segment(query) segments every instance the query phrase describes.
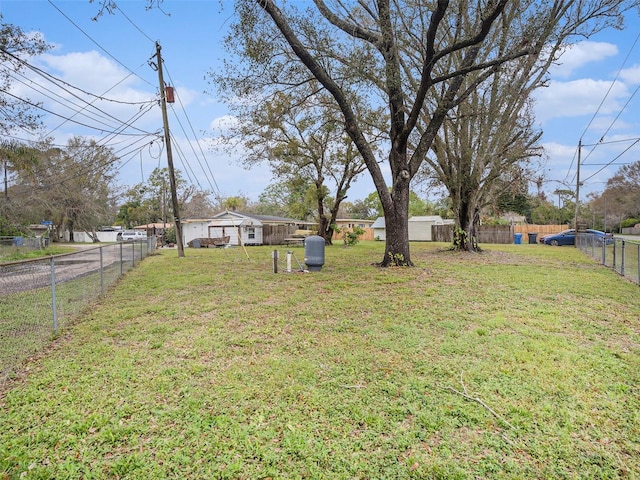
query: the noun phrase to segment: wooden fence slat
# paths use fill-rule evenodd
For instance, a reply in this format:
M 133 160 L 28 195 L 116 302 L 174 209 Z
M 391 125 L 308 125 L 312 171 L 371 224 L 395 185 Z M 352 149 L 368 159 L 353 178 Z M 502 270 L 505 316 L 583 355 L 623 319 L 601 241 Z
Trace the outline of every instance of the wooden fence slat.
M 516 225 L 512 226 L 508 225 L 482 225 L 478 227 L 477 237 L 480 244 L 485 243 L 508 244 L 513 243 L 513 233 L 523 233 L 522 243 L 528 243 L 528 235 L 523 234 L 536 233 L 539 236 L 548 234 L 552 234 L 560 232 L 569 228 L 569 225 Z M 441 242 L 452 242 L 454 225 L 434 225 L 432 228 L 432 237 L 434 241 Z

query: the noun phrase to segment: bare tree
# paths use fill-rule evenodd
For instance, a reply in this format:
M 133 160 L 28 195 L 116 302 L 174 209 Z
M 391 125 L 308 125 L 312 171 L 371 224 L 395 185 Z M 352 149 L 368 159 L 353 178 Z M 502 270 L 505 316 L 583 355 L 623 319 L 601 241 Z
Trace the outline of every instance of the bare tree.
M 455 248 L 469 250 L 476 250 L 475 233 L 481 212 L 506 192 L 537 179 L 531 160 L 543 157 L 543 151 L 538 142 L 542 132 L 535 128 L 531 105 L 532 93 L 546 83 L 548 69 L 559 56 L 571 37 L 577 35 L 588 36 L 615 20 L 616 5 L 610 2 L 557 2 L 549 8 L 549 15 L 545 14 L 544 5 L 538 5 L 537 16 L 523 26 L 521 5 L 516 1 L 505 6 L 500 21 L 502 28 L 492 31 L 481 48 L 479 58 L 486 62 L 498 51 L 500 55 L 522 44 L 530 45 L 535 54 L 520 57 L 496 66 L 492 70 L 472 72 L 465 76 L 462 88 L 468 92 L 450 111 L 432 145 L 432 154 L 426 158 L 425 171 L 448 190 L 456 220 Z M 459 68 L 465 60 L 462 56 L 451 55 L 449 69 Z M 435 89 L 435 98 L 440 100 L 440 91 Z M 629 6 L 621 5 L 621 10 Z

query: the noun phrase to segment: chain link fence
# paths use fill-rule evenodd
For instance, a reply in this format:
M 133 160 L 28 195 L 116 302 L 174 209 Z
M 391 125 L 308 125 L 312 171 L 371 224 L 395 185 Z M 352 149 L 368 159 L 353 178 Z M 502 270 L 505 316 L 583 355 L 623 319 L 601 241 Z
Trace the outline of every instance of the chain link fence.
M 156 244 L 155 236 L 142 241 L 125 242 L 96 247 L 83 247 L 77 252 L 35 259 L 0 264 L 0 388 L 16 374 L 17 370 L 24 361 L 39 351 L 66 326 L 104 293 L 105 289 L 152 252 Z
M 588 234 L 579 234 L 577 237 L 577 245 L 580 250 L 609 267 L 614 269 L 616 272 L 634 282 L 640 285 L 640 241 L 636 240 L 629 240 L 619 237 L 603 238 L 596 235 Z
M 45 246 L 43 237 L 4 236 L 0 236 L 0 257 L 1 259 L 4 253 L 10 254 L 17 251 L 23 251 L 38 250 Z

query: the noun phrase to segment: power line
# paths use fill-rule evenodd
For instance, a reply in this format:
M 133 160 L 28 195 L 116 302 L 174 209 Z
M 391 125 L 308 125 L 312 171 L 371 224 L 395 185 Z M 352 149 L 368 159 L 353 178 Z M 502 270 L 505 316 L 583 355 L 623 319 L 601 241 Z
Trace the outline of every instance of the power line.
M 101 50 L 116 62 L 128 71 L 136 76 L 149 85 L 154 86 L 151 83 L 131 70 L 107 50 L 99 43 L 95 40 L 68 16 L 58 7 L 54 4 L 52 0 L 48 0 L 48 3 L 52 6 L 66 19 L 84 35 L 94 44 Z
M 143 30 L 129 18 L 119 5 L 114 2 L 115 7 L 117 8 L 129 23 L 153 44 L 155 44 L 155 40 L 151 39 Z
M 581 181 L 585 182 L 589 180 L 602 171 L 607 167 L 612 165 L 618 159 L 624 154 L 628 151 L 639 142 L 640 142 L 640 139 L 638 139 L 612 160 L 604 165 L 601 169 L 597 170 L 595 173 L 583 180 Z
M 124 135 L 135 138 L 133 141 L 122 141 L 122 148 L 114 152 L 118 155 L 124 157 L 132 155 L 141 154 L 144 148 L 151 147 L 155 140 L 138 148 L 138 144 L 150 135 L 155 137 L 158 133 L 150 133 L 135 127 L 134 123 L 147 113 L 156 103 L 158 99 L 142 102 L 123 102 L 104 97 L 107 93 L 133 75 L 150 85 L 152 84 L 130 69 L 93 38 L 56 5 L 52 0 L 48 0 L 49 4 L 104 53 L 118 64 L 131 73 L 100 96 L 70 84 L 14 56 L 19 61 L 38 75 L 81 103 L 66 98 L 45 85 L 23 75 L 20 76 L 26 81 L 21 81 L 14 75 L 15 80 L 32 89 L 39 94 L 73 112 L 69 115 L 57 113 L 49 107 L 9 94 L 13 97 L 36 109 L 61 119 L 61 123 L 52 129 L 47 135 L 51 134 L 67 122 L 93 130 L 103 135 L 102 139 L 97 142 L 98 145 L 112 145 L 118 136 Z M 98 101 L 110 101 L 123 104 L 140 106 L 140 110 L 127 121 L 122 121 L 93 104 Z M 176 117 L 192 151 L 212 189 L 220 193 L 209 164 L 199 156 L 177 114 Z M 128 22 L 149 41 L 154 42 L 139 26 L 134 23 L 118 5 L 114 4 Z M 184 153 L 180 150 L 187 175 L 191 174 L 200 187 L 199 180 Z M 196 136 L 183 104 L 179 98 L 182 110 L 194 137 Z M 196 138 L 197 147 L 204 158 L 205 156 L 200 143 Z M 126 132 L 127 128 L 138 130 L 137 134 Z M 92 101 L 87 101 L 85 97 L 91 97 Z M 78 120 L 79 115 L 85 120 Z
M 0 51 L 10 56 L 21 63 L 26 67 L 85 105 L 81 106 L 72 102 L 50 89 L 21 74 L 14 73 L 13 79 L 51 100 L 74 111 L 74 114 L 70 117 L 59 115 L 64 121 L 48 133 L 52 133 L 61 126 L 70 121 L 86 126 L 85 124 L 72 120 L 77 115 L 82 115 L 92 120 L 97 121 L 110 129 L 117 128 L 82 112 L 90 107 L 99 113 L 103 118 L 107 118 L 113 120 L 118 123 L 125 123 L 114 116 L 95 106 L 92 103 L 98 100 L 109 100 L 103 95 L 110 91 L 125 80 L 129 75 L 100 95 L 92 94 L 50 74 L 39 68 L 34 66 L 4 50 L 0 46 Z M 120 104 L 135 106 L 153 105 L 156 99 L 143 102 L 133 102 L 113 101 Z M 71 90 L 76 90 L 94 98 L 93 102 L 88 102 Z M 19 99 L 26 103 L 46 111 L 44 108 L 27 100 Z M 135 127 L 132 128 L 145 135 L 149 133 Z M 103 131 L 105 129 L 101 127 L 93 127 L 94 129 Z M 17 78 L 16 75 L 20 76 L 24 81 Z M 33 85 L 38 86 L 41 90 L 36 89 Z M 5 92 L 15 98 L 16 96 Z M 49 95 L 43 92 L 51 93 Z M 62 100 L 57 100 L 55 97 Z
M 608 96 L 619 77 L 631 54 L 637 43 L 640 38 L 640 33 L 639 33 L 633 43 L 619 68 L 613 81 L 610 85 L 605 95 L 601 101 L 593 116 L 585 128 L 580 138 L 583 138 L 587 131 L 598 114 Z M 604 135 L 600 138 L 603 139 Z
M 103 133 L 114 133 L 114 131 L 105 129 L 98 128 L 94 126 L 83 123 L 64 116 L 42 106 L 27 100 L 21 98 L 8 92 L 4 92 L 4 94 L 12 97 L 21 101 L 34 108 L 38 109 L 55 116 L 66 120 L 76 124 L 90 129 L 99 131 Z M 148 131 L 143 134 L 147 135 Z M 140 134 L 134 134 L 137 135 L 142 135 Z
M 632 137 L 632 138 L 613 140 L 608 141 L 604 141 L 593 144 L 583 144 L 583 147 L 588 147 L 600 145 L 606 145 L 620 143 L 624 143 L 632 141 L 637 141 L 640 137 Z
M 629 49 L 622 63 L 618 69 L 615 77 L 601 101 L 598 107 L 591 118 L 580 137 L 580 142 L 586 134 L 588 130 L 599 113 L 603 105 L 619 78 L 622 71 L 629 59 L 631 54 L 640 38 L 640 34 L 639 32 L 633 43 Z M 599 143 L 588 145 L 593 147 L 581 163 L 584 164 L 584 160 L 587 160 L 597 146 L 605 144 L 609 142 L 604 142 L 604 138 L 608 133 L 632 99 L 638 91 L 639 86 L 634 92 L 605 132 L 600 138 Z M 575 160 L 575 154 L 565 178 L 568 178 Z M 576 175 L 572 177 L 575 179 Z M 602 169 L 597 172 L 598 174 Z
M 13 80 L 35 91 L 39 94 L 64 107 L 68 108 L 74 112 L 70 117 L 64 117 L 63 122 L 56 127 L 49 131 L 47 135 L 51 134 L 60 127 L 74 118 L 79 115 L 96 122 L 102 126 L 94 128 L 101 130 L 105 128 L 112 129 L 116 127 L 106 121 L 108 117 L 121 123 L 118 119 L 97 108 L 89 103 L 83 106 L 66 99 L 57 93 L 43 85 L 25 77 L 26 81 L 18 79 L 14 76 Z M 85 111 L 90 107 L 95 108 L 101 116 L 96 116 Z M 79 97 L 72 95 L 74 97 L 82 101 Z M 72 94 L 67 89 L 66 92 Z M 35 89 L 34 85 L 39 87 Z
M 209 164 L 206 160 L 206 156 L 202 150 L 200 142 L 198 140 L 192 124 L 189 117 L 186 112 L 184 105 L 178 92 L 176 92 L 176 96 L 190 128 L 191 132 L 196 140 L 196 143 L 204 161 L 204 163 L 207 167 L 206 171 L 192 145 L 192 151 L 196 157 L 204 174 L 207 179 L 212 190 L 220 198 L 220 190 L 214 176 Z M 173 85 L 175 84 L 168 69 L 166 68 L 169 79 Z M 179 123 L 187 139 L 189 138 L 181 123 Z M 209 175 L 206 174 L 208 169 Z

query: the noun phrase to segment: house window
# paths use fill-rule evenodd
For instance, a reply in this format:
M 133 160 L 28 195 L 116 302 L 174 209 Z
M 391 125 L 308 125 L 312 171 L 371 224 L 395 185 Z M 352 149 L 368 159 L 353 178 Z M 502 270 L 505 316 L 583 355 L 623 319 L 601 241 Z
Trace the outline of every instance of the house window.
M 255 239 L 255 228 L 251 227 L 247 229 L 248 233 L 248 239 Z

